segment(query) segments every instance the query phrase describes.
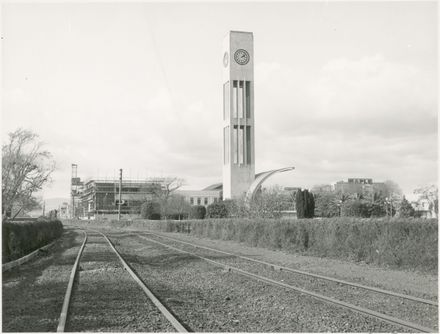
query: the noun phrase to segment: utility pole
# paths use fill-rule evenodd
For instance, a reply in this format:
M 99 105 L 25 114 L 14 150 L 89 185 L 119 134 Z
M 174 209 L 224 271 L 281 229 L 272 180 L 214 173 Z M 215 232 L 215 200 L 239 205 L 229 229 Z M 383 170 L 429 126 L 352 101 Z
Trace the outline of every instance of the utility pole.
M 118 221 L 120 221 L 121 211 L 121 206 L 122 184 L 122 169 L 120 169 L 119 186 L 119 193 L 118 210 Z
M 71 218 L 74 219 L 75 217 L 75 204 L 74 197 L 72 194 L 72 203 L 71 214 Z M 73 194 L 73 189 L 72 192 Z
M 392 194 L 391 192 L 390 199 L 390 216 L 392 219 L 393 215 L 393 205 L 392 198 Z

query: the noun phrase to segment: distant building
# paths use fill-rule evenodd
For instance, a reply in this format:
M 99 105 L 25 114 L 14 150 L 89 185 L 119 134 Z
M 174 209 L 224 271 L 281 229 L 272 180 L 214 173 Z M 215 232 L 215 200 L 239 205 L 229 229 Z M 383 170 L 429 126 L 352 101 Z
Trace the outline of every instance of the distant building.
M 72 216 L 70 212 L 71 208 L 69 207 L 69 203 L 65 202 L 64 202 L 60 205 L 59 210 L 59 217 L 62 219 L 66 219 Z
M 94 219 L 98 216 L 116 217 L 118 213 L 119 201 L 119 180 L 90 180 L 85 182 L 82 192 L 79 195 L 80 202 L 78 216 L 90 219 Z M 162 188 L 165 179 L 161 178 L 154 178 L 145 180 L 123 180 L 121 191 L 121 214 L 128 214 L 139 215 L 142 203 L 153 199 L 154 193 Z
M 434 209 L 431 205 L 429 201 L 425 199 L 421 199 L 416 202 L 412 202 L 411 204 L 413 207 L 415 211 L 416 217 L 425 218 L 436 218 L 437 216 Z
M 372 196 L 376 193 L 381 193 L 385 196 L 387 196 L 387 192 L 385 183 L 381 182 L 373 182 L 373 179 L 369 178 L 349 178 L 346 183 L 345 181 L 340 181 L 335 184 L 335 191 L 345 194 L 354 195 Z
M 311 190 L 312 193 L 329 192 L 335 191 L 334 190 L 334 186 L 330 184 L 321 184 L 319 185 L 315 185 Z
M 177 190 L 175 193 L 184 197 L 186 202 L 192 206 L 196 205 L 200 205 L 207 206 L 211 204 L 222 200 L 222 183 L 217 183 L 205 188 L 201 190 Z
M 283 190 L 284 192 L 291 193 L 296 193 L 297 191 L 302 189 L 301 187 L 297 187 L 287 186 L 289 187 L 284 187 Z
M 217 191 L 194 190 L 179 190 L 175 193 L 184 197 L 186 202 L 193 206 L 198 205 L 207 206 L 211 204 L 216 202 L 221 201 L 221 194 Z

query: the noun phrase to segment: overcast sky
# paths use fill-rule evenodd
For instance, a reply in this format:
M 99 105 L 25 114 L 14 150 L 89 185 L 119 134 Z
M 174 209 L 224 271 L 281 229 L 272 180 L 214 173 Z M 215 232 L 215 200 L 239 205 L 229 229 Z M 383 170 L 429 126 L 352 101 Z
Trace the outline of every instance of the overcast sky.
M 186 180 L 186 189 L 199 189 L 222 180 L 222 40 L 228 30 L 238 30 L 254 32 L 255 68 L 255 106 L 256 172 L 293 165 L 297 170 L 275 176 L 269 184 L 306 187 L 357 177 L 368 177 L 378 181 L 391 179 L 397 182 L 407 194 L 420 185 L 437 182 L 437 114 L 438 68 L 437 2 L 341 2 L 324 1 L 320 2 L 242 3 L 194 3 L 2 4 L 2 140 L 19 126 L 37 132 L 58 163 L 52 185 L 44 190 L 44 198 L 69 197 L 71 163 L 77 163 L 79 177 L 117 178 L 118 169 L 123 168 L 125 177 L 177 176 Z

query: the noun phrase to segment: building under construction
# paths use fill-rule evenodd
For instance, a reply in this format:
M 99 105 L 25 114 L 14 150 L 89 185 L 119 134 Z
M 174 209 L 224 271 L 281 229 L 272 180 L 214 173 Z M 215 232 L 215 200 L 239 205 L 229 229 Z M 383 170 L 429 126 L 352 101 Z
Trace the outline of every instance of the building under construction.
M 165 178 L 154 178 L 145 180 L 130 180 L 122 181 L 121 194 L 119 194 L 119 180 L 91 180 L 84 182 L 84 186 L 79 197 L 80 204 L 78 216 L 86 218 L 93 219 L 99 216 L 112 216 L 118 214 L 119 206 L 119 198 L 121 198 L 120 205 L 121 214 L 128 214 L 139 215 L 142 203 L 153 199 L 154 195 L 160 192 L 165 181 Z
M 148 178 L 141 180 L 135 180 L 131 179 L 127 180 L 122 180 L 122 171 L 119 179 L 90 179 L 83 181 L 77 176 L 77 165 L 72 163 L 71 194 L 71 203 L 64 211 L 71 217 L 83 219 L 94 219 L 98 217 L 115 218 L 120 214 L 138 216 L 141 212 L 141 207 L 143 203 L 154 200 L 166 193 L 173 193 L 181 197 L 192 206 L 195 205 L 204 205 L 205 207 L 222 199 L 222 194 L 221 183 L 198 191 L 190 190 L 180 190 L 178 185 L 173 183 L 179 179 L 168 177 L 158 177 Z

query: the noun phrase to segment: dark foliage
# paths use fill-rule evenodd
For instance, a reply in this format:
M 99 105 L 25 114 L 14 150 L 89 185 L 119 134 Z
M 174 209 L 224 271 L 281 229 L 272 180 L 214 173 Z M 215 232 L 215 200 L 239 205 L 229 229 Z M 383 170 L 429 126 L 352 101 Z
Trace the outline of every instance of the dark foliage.
M 314 194 L 315 198 L 315 215 L 319 217 L 335 217 L 339 216 L 339 212 L 338 199 L 336 194 L 332 192 L 326 191 L 328 192 L 323 192 L 316 194 Z
M 139 229 L 156 230 L 166 232 L 189 233 L 197 237 L 238 241 L 247 245 L 281 250 L 291 253 L 301 253 L 308 255 L 371 263 L 381 266 L 424 270 L 437 274 L 438 260 L 438 220 L 434 219 L 396 218 L 391 219 L 383 218 L 365 219 L 361 218 L 337 217 L 339 218 L 303 219 L 250 219 L 244 218 L 174 221 L 156 221 L 148 220 L 120 221 L 72 220 L 68 224 L 90 227 L 106 226 L 112 228 L 117 228 L 129 226 Z
M 405 197 L 404 196 L 400 205 L 399 213 L 399 217 L 414 217 L 415 215 L 415 210 Z
M 210 204 L 207 208 L 207 212 L 206 217 L 209 218 L 224 218 L 228 217 L 228 206 L 230 201 L 220 201 L 222 202 L 218 202 Z
M 161 208 L 159 202 L 149 201 L 144 203 L 143 203 L 141 207 L 141 217 L 145 219 L 156 220 L 160 220 L 161 218 Z
M 63 231 L 63 224 L 58 220 L 51 220 L 42 216 L 35 222 L 2 222 L 2 259 L 4 263 L 21 257 L 49 243 L 59 237 L 60 237 Z
M 311 193 L 306 189 L 304 190 L 298 190 L 296 194 L 296 203 L 297 217 L 300 218 L 313 218 L 314 216 L 315 202 L 313 194 Z
M 198 205 L 191 207 L 190 216 L 191 219 L 204 219 L 207 211 L 205 207 L 201 205 Z
M 371 204 L 369 201 L 362 199 L 351 199 L 343 203 L 343 215 L 347 217 L 356 217 L 367 218 L 371 216 Z

